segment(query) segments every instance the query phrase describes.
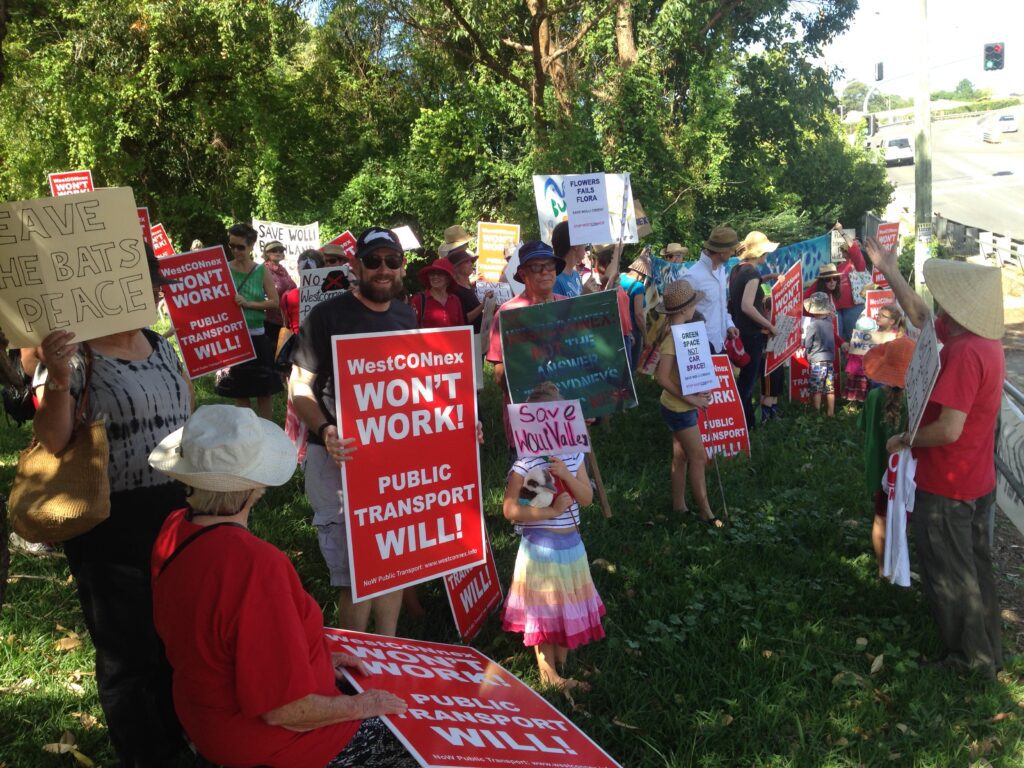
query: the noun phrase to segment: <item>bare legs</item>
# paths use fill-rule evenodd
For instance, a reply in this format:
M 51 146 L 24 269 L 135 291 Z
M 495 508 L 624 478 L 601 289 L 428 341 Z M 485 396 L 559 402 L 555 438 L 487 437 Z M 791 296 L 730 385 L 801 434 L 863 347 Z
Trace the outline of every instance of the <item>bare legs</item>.
M 826 402 L 827 416 L 832 417 L 835 415 L 835 393 L 828 393 L 826 396 Z M 820 412 L 821 408 L 822 394 L 816 391 L 812 396 L 812 401 L 816 411 Z
M 705 478 L 705 469 L 708 460 L 699 429 L 696 426 L 673 432 L 673 451 L 671 475 L 673 509 L 677 511 L 687 511 L 685 496 L 685 489 L 687 478 L 697 509 L 698 518 L 706 522 L 714 521 L 715 527 L 721 527 L 722 523 L 715 518 L 708 497 Z
M 591 689 L 588 683 L 571 678 L 563 677 L 558 668 L 564 666 L 568 653 L 568 648 L 548 643 L 542 643 L 534 647 L 541 683 L 553 686 L 563 691 L 580 690 L 584 691 Z
M 340 628 L 353 631 L 366 632 L 372 615 L 376 635 L 396 636 L 398 619 L 402 604 L 403 591 L 399 590 L 374 598 L 357 603 L 353 602 L 350 588 L 342 587 L 339 592 L 338 607 Z
M 873 515 L 873 519 L 871 537 L 873 547 L 875 554 L 878 567 L 878 574 L 880 578 L 883 576 L 883 566 L 886 519 L 877 515 Z

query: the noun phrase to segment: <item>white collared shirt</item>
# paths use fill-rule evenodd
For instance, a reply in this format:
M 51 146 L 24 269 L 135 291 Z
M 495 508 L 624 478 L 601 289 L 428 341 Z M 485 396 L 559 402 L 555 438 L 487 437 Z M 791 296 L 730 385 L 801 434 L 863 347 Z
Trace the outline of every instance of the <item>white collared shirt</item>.
M 715 268 L 707 253 L 702 251 L 698 262 L 686 272 L 682 279 L 690 283 L 693 288 L 704 293 L 704 297 L 697 305 L 697 310 L 704 316 L 709 341 L 717 353 L 723 352 L 728 329 L 735 325 L 727 308 L 727 278 L 724 264 Z

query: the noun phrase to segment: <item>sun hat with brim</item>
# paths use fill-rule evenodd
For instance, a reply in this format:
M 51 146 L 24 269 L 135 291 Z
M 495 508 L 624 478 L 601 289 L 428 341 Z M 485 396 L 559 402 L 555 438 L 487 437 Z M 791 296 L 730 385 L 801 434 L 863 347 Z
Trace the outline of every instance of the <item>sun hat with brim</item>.
M 658 307 L 663 314 L 668 315 L 675 314 L 700 301 L 704 298 L 704 293 L 695 289 L 687 280 L 677 280 L 666 285 L 659 303 Z
M 323 255 L 327 255 L 336 256 L 347 260 L 348 256 L 344 247 L 338 244 L 328 244 L 323 246 L 319 249 Z
M 680 256 L 684 258 L 689 257 L 689 249 L 679 243 L 671 242 L 660 251 L 660 257 L 671 257 Z
M 764 233 L 759 231 L 750 231 L 738 246 L 737 255 L 742 260 L 751 260 L 773 252 L 778 248 L 779 243 L 770 241 Z
M 279 426 L 257 416 L 252 410 L 224 404 L 199 407 L 183 426 L 163 439 L 149 455 L 150 466 L 191 487 L 220 492 L 240 491 L 269 486 L 281 486 L 290 479 L 296 468 L 296 447 Z
M 469 260 L 476 260 L 477 256 L 464 245 L 450 252 L 444 257 L 450 262 L 453 267 L 463 263 Z
M 268 242 L 264 244 L 262 251 L 265 254 L 272 250 L 278 249 L 285 250 L 284 245 L 280 241 L 274 240 Z
M 461 225 L 453 225 L 445 229 L 443 236 L 444 240 L 437 250 L 439 256 L 444 257 L 461 247 L 469 243 L 472 239 L 473 235 L 465 230 Z
M 645 256 L 636 259 L 629 265 L 628 270 L 635 272 L 649 279 L 653 277 L 653 271 L 650 260 Z
M 925 282 L 938 305 L 948 313 L 954 321 L 976 335 L 992 340 L 1000 340 L 1005 332 L 1001 268 L 948 260 L 932 258 L 924 262 L 923 271 Z
M 739 243 L 738 237 L 734 229 L 727 227 L 715 227 L 703 245 L 704 250 L 719 253 L 730 253 L 734 252 Z
M 899 388 L 905 387 L 906 374 L 913 355 L 916 343 L 908 337 L 904 336 L 877 346 L 868 351 L 863 358 L 863 365 L 868 378 L 878 383 Z
M 825 315 L 832 313 L 832 303 L 826 293 L 822 292 L 814 292 L 803 304 L 804 310 L 810 314 L 815 315 Z
M 555 261 L 556 274 L 563 271 L 566 263 L 564 259 L 556 257 L 551 247 L 542 241 L 528 241 L 519 247 L 519 267 L 516 271 L 514 278 L 517 282 L 524 283 L 521 273 L 523 267 L 530 261 L 552 259 Z
M 448 277 L 449 281 L 453 281 L 455 277 L 453 266 L 448 259 L 437 259 L 432 263 L 420 269 L 417 275 L 418 280 L 424 287 L 429 288 L 430 284 L 429 279 L 432 274 L 442 274 Z
M 833 263 L 829 263 L 820 267 L 817 278 L 818 279 L 840 278 L 841 274 Z

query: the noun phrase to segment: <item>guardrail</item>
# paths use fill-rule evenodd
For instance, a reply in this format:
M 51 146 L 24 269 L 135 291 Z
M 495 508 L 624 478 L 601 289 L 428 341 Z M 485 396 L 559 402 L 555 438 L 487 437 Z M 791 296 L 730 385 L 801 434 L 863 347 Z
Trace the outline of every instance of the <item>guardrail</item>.
M 943 120 L 973 118 L 982 117 L 991 113 L 987 111 L 982 111 L 978 112 L 951 113 L 943 114 L 932 113 L 931 118 L 932 122 Z M 910 124 L 914 123 L 914 117 L 911 115 L 907 117 L 894 119 L 880 124 L 883 126 Z
M 940 245 L 950 250 L 952 254 L 968 256 L 979 255 L 988 260 L 992 260 L 996 266 L 1014 265 L 1024 273 L 1024 240 L 1016 239 L 1008 235 L 992 232 L 951 220 L 936 214 L 933 218 L 933 231 Z

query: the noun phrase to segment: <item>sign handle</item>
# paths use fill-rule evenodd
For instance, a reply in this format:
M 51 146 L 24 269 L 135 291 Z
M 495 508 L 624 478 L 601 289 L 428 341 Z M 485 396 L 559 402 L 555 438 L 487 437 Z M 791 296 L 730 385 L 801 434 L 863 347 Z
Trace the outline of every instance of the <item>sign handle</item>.
M 618 278 L 620 273 L 620 259 L 623 249 L 626 226 L 627 208 L 627 203 L 631 194 L 630 177 L 628 173 L 624 175 L 624 182 L 623 201 L 620 222 L 620 230 L 619 235 L 608 270 L 608 279 L 603 290 L 613 290 L 617 289 L 619 282 Z
M 718 459 L 718 452 L 714 451 L 712 455 L 721 496 L 723 509 L 723 515 L 728 519 L 729 515 L 722 481 L 720 471 Z
M 612 517 L 612 513 L 596 456 L 592 441 L 591 443 L 591 452 L 585 455 L 589 471 L 592 475 L 597 489 L 603 516 L 607 519 Z

